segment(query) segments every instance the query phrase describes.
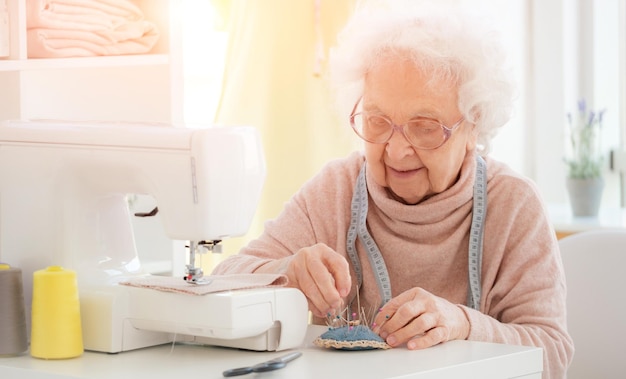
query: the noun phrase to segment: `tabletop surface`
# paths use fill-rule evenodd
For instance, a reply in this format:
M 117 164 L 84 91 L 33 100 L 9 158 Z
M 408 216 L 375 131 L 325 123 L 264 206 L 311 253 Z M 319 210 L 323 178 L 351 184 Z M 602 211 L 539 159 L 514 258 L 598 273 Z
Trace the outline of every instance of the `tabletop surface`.
M 314 346 L 312 341 L 327 328 L 319 326 L 310 326 L 302 348 L 278 352 L 257 352 L 226 348 L 176 343 L 114 354 L 86 352 L 81 357 L 64 360 L 45 360 L 33 358 L 27 353 L 13 357 L 0 357 L 0 378 L 54 379 L 67 378 L 124 378 L 147 379 L 200 378 L 205 379 L 222 378 L 222 372 L 228 369 L 257 364 L 285 354 L 290 351 L 301 351 L 303 356 L 291 362 L 283 369 L 264 373 L 254 373 L 240 378 L 360 378 L 446 378 L 479 377 L 484 379 L 493 378 L 509 378 L 540 373 L 542 369 L 542 349 L 538 348 L 468 341 L 452 341 L 419 351 L 410 351 L 403 347 L 386 350 L 354 351 L 342 351 L 325 349 Z

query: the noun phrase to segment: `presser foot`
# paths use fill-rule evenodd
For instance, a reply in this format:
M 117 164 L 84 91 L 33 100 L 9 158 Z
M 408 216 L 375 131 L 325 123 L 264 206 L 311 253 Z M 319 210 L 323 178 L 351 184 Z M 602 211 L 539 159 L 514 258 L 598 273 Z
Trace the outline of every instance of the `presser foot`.
M 198 285 L 205 285 L 210 284 L 213 280 L 203 277 L 203 270 L 200 268 L 187 266 L 186 274 L 183 278 L 186 282 L 191 284 Z
M 187 280 L 185 277 L 185 281 L 188 283 L 196 285 L 207 285 L 211 283 L 213 281 L 210 279 L 204 278 L 192 280 Z

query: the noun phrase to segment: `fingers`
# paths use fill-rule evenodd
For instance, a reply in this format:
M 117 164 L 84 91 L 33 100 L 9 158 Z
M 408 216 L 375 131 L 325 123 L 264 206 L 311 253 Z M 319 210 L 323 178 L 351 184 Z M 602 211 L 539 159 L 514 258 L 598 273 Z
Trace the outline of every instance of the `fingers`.
M 397 346 L 406 343 L 408 349 L 419 349 L 429 347 L 453 339 L 465 339 L 469 331 L 469 322 L 463 311 L 459 307 L 420 288 L 415 288 L 405 292 L 393 299 L 381 309 L 375 320 L 374 332 L 378 333 L 390 346 Z
M 348 263 L 344 257 L 338 254 L 333 252 L 333 254 L 327 255 L 325 256 L 327 260 L 327 266 L 335 281 L 335 288 L 339 293 L 339 295 L 343 298 L 349 295 L 352 286 L 350 272 Z
M 394 347 L 406 343 L 408 349 L 416 349 L 429 347 L 447 341 L 447 334 L 445 326 L 436 326 L 436 317 L 431 313 L 422 313 L 391 333 L 383 332 L 382 334 L 389 345 Z M 391 318 L 390 322 L 400 318 L 396 312 L 396 316 Z
M 306 261 L 306 265 L 300 269 L 301 274 L 298 277 L 298 284 L 300 288 L 313 304 L 318 312 L 318 317 L 324 314 L 331 309 L 336 309 L 341 306 L 342 298 L 335 285 L 335 278 L 326 264 L 321 260 L 314 259 Z
M 388 335 L 407 325 L 409 321 L 410 321 L 421 313 L 416 306 L 420 303 L 415 301 L 418 295 L 414 293 L 416 289 L 404 292 L 399 295 L 388 302 L 384 307 L 380 309 L 374 321 L 375 326 L 373 329 L 376 333 Z
M 310 309 L 316 317 L 322 317 L 342 307 L 343 299 L 349 294 L 351 282 L 348 263 L 345 258 L 324 244 L 320 244 L 300 250 L 291 261 L 287 273 L 292 286 L 299 288 L 307 297 Z
M 416 300 L 413 295 L 409 300 L 406 292 L 391 301 L 381 309 L 375 321 L 378 326 L 374 329 L 390 346 L 397 346 L 404 343 L 417 336 L 424 336 L 428 331 L 436 326 L 436 317 L 431 313 L 427 313 L 424 301 Z
M 407 348 L 410 350 L 415 350 L 430 347 L 449 340 L 448 335 L 447 329 L 443 327 L 436 327 L 431 329 L 423 335 L 410 339 L 407 343 Z

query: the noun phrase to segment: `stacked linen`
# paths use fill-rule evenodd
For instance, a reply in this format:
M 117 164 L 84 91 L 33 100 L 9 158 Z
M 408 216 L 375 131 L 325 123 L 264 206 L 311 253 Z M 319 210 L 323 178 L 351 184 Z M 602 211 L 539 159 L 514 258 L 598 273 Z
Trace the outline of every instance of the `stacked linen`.
M 158 40 L 159 34 L 155 24 L 145 20 L 140 9 L 129 0 L 27 0 L 27 37 L 29 58 L 53 58 L 135 54 L 148 53 Z

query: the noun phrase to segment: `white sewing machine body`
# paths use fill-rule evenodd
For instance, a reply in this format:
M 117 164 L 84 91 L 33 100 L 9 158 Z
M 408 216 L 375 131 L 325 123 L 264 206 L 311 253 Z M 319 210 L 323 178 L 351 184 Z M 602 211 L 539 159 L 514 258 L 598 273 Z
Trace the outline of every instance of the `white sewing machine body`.
M 0 260 L 22 269 L 27 310 L 29 315 L 33 271 L 52 265 L 61 265 L 77 272 L 80 295 L 84 345 L 87 350 L 117 352 L 170 342 L 175 339 L 258 350 L 281 350 L 300 345 L 306 331 L 306 301 L 299 291 L 287 288 L 235 291 L 198 296 L 170 293 L 118 285 L 121 281 L 144 274 L 136 249 L 127 198 L 127 194 L 148 194 L 155 198 L 166 235 L 174 241 L 216 241 L 246 233 L 255 212 L 265 176 L 265 165 L 259 137 L 253 128 L 241 127 L 190 129 L 158 125 L 139 125 L 50 121 L 22 121 L 0 123 Z M 185 261 L 185 250 L 174 251 L 172 259 Z
M 91 287 L 81 293 L 81 307 L 85 348 L 89 350 L 107 352 L 119 352 L 176 341 L 231 347 L 262 351 L 277 351 L 300 346 L 305 335 L 308 319 L 306 311 L 307 303 L 301 292 L 290 288 L 264 288 L 223 292 L 199 296 L 165 292 L 150 289 L 124 286 L 109 286 L 98 289 Z

